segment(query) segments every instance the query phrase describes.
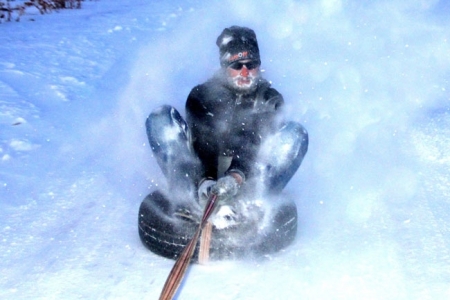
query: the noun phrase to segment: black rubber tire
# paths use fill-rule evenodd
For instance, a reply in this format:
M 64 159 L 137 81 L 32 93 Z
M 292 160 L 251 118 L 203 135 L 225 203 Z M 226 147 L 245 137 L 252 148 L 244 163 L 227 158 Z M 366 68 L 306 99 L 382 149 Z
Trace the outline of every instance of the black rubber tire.
M 282 204 L 273 209 L 277 210 L 270 220 L 271 226 L 255 235 L 250 235 L 244 236 L 243 242 L 239 232 L 240 228 L 238 226 L 230 229 L 221 229 L 213 228 L 210 252 L 210 259 L 238 258 L 246 256 L 257 256 L 272 253 L 280 250 L 286 247 L 295 239 L 297 231 L 297 209 L 294 201 Z M 166 257 L 176 259 L 193 236 L 198 227 L 198 223 L 190 219 L 180 217 L 173 214 L 176 208 L 164 196 L 161 192 L 155 191 L 148 195 L 142 202 L 139 210 L 138 221 L 139 234 L 142 242 L 148 249 L 157 254 Z M 194 261 L 198 260 L 198 243 L 193 256 Z M 231 243 L 229 240 L 239 236 L 241 242 L 236 243 Z

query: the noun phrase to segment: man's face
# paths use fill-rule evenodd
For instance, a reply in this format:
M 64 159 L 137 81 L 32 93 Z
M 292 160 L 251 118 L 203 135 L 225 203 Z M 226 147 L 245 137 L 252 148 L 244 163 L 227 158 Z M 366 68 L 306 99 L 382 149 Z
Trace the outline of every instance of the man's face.
M 256 82 L 260 75 L 259 67 L 259 63 L 249 60 L 245 60 L 239 61 L 233 63 L 229 66 L 227 68 L 228 81 L 231 86 L 241 92 L 247 92 L 253 90 L 256 86 Z

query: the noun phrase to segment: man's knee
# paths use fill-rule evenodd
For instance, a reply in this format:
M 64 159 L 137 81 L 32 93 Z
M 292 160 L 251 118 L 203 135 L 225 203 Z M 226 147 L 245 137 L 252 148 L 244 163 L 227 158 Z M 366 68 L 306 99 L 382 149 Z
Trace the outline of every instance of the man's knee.
M 183 140 L 187 140 L 189 137 L 188 127 L 187 124 L 178 111 L 173 107 L 169 105 L 163 105 L 152 112 L 148 117 L 146 121 L 146 129 L 148 137 L 151 143 L 156 140 L 163 139 L 168 141 L 171 140 L 177 140 L 181 138 Z
M 172 123 L 171 118 L 172 112 L 173 110 L 177 111 L 172 106 L 168 105 L 164 105 L 160 107 L 151 112 L 146 121 L 146 125 L 147 133 L 156 131 L 154 129 L 154 128 L 163 126 L 167 126 L 171 124 Z
M 285 140 L 289 143 L 293 144 L 298 145 L 299 153 L 303 158 L 308 150 L 309 139 L 307 130 L 298 122 L 290 121 L 285 124 L 281 129 L 280 132 L 285 136 Z M 298 147 L 293 147 L 296 148 Z

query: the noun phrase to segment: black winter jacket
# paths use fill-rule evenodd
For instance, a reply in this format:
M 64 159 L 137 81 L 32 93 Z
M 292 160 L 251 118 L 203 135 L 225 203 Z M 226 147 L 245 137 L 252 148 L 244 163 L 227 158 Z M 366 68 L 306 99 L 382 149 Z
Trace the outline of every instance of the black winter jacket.
M 204 171 L 203 177 L 217 178 L 218 160 L 219 156 L 233 156 L 229 170 L 239 170 L 247 177 L 251 176 L 252 167 L 262 141 L 267 134 L 276 131 L 281 108 L 284 102 L 282 95 L 274 89 L 270 87 L 270 83 L 264 79 L 259 79 L 256 90 L 252 93 L 247 95 L 237 94 L 227 83 L 222 69 L 213 77 L 206 82 L 193 88 L 188 97 L 186 104 L 186 117 L 188 125 L 191 129 L 194 150 L 202 162 Z

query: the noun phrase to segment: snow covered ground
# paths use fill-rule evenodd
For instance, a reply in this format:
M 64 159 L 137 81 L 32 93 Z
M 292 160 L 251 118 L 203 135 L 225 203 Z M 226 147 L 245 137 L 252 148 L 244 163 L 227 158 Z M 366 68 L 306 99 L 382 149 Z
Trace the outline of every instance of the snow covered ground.
M 47 15 L 26 15 L 21 22 L 0 23 L 0 299 L 156 299 L 174 262 L 157 256 L 142 247 L 137 232 L 137 213 L 140 202 L 146 194 L 164 183 L 148 146 L 143 125 L 148 112 L 164 103 L 170 103 L 182 111 L 187 94 L 193 86 L 206 80 L 219 65 L 215 39 L 224 27 L 236 24 L 252 27 L 258 36 L 265 75 L 284 96 L 289 106 L 288 116 L 303 123 L 310 133 L 310 148 L 303 165 L 285 191 L 297 196 L 301 219 L 297 241 L 284 251 L 258 260 L 213 262 L 207 266 L 193 265 L 179 295 L 181 299 L 450 299 L 450 47 L 449 6 L 445 0 L 377 1 L 322 0 L 318 1 L 144 1 L 101 0 L 84 2 L 82 10 L 69 10 Z

